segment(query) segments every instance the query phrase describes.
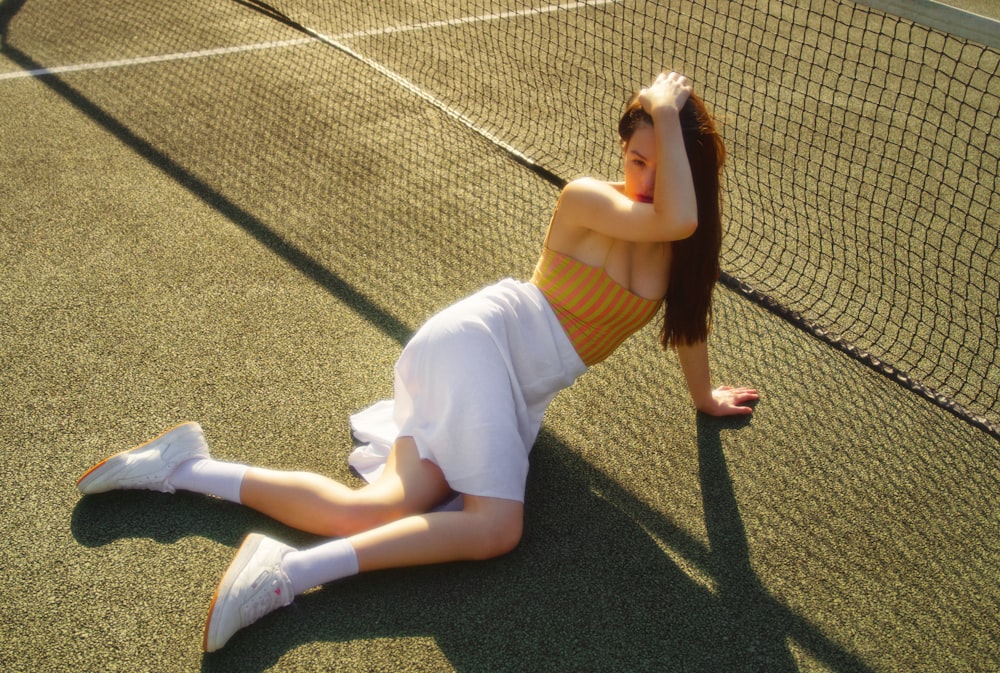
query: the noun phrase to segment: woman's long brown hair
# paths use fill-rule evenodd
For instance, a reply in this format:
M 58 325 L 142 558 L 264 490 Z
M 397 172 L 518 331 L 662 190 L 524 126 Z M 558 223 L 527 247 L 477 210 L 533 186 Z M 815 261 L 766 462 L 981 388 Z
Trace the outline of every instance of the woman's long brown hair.
M 672 242 L 671 266 L 667 292 L 664 301 L 665 309 L 660 341 L 664 349 L 706 340 L 711 327 L 712 294 L 719 275 L 719 259 L 722 237 L 720 180 L 726 152 L 713 120 L 701 98 L 692 93 L 680 111 L 680 119 L 687 157 L 690 165 L 696 195 L 698 223 L 695 233 L 685 239 Z M 637 95 L 632 97 L 619 123 L 618 132 L 624 147 L 636 129 L 640 125 L 653 125 L 652 119 L 642 108 Z

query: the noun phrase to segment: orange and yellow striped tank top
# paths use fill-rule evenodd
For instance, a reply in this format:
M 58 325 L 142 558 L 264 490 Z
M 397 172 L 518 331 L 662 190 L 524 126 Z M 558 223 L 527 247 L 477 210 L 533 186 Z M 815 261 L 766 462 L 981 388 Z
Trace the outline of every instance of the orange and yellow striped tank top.
M 581 359 L 589 367 L 605 359 L 629 336 L 649 322 L 656 314 L 663 301 L 646 299 L 632 293 L 612 279 L 603 268 L 588 265 L 545 246 L 531 279 L 547 299 Z

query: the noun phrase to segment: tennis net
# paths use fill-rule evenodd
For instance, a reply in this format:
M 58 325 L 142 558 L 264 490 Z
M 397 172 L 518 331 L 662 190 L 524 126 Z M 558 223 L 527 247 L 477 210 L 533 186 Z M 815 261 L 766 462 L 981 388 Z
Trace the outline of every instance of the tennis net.
M 183 61 L 185 69 L 170 68 L 171 93 L 160 95 L 165 70 L 91 86 L 138 87 L 154 100 L 136 101 L 129 114 L 146 120 L 141 140 L 159 160 L 174 161 L 227 195 L 245 194 L 247 211 L 303 219 L 337 201 L 337 185 L 316 177 L 336 163 L 344 175 L 375 170 L 337 157 L 349 155 L 359 122 L 381 114 L 400 117 L 398 134 L 382 139 L 376 160 L 391 165 L 400 145 L 443 165 L 417 193 L 386 194 L 406 223 L 434 208 L 431 194 L 456 193 L 466 177 L 437 146 L 453 132 L 467 133 L 556 187 L 578 175 L 617 176 L 621 161 L 612 131 L 627 95 L 664 68 L 686 73 L 718 116 L 727 147 L 723 283 L 990 433 L 1000 437 L 998 334 L 1000 207 L 1000 40 L 996 22 L 941 8 L 929 0 L 907 3 L 879 0 L 882 9 L 845 0 L 728 0 L 651 2 L 637 0 L 372 2 L 317 0 L 213 0 L 191 6 L 133 0 L 89 3 L 82 19 L 61 14 L 57 0 L 6 2 L 2 5 L 5 51 L 17 55 L 18 32 L 49 31 L 60 38 L 44 49 L 21 54 L 21 66 L 39 76 L 57 77 L 86 56 L 88 66 L 112 68 L 121 63 Z M 172 131 L 156 126 L 158 104 L 198 111 L 201 98 L 223 89 L 230 100 L 225 118 L 199 119 Z M 483 189 L 504 222 L 524 215 L 503 183 Z M 212 72 L 210 84 L 198 84 L 200 63 L 223 53 L 248 55 Z M 213 143 L 228 148 L 209 169 L 187 147 Z M 891 13 L 901 8 L 924 13 L 906 18 Z M 388 239 L 373 238 L 366 244 L 382 250 Z M 521 245 L 514 232 L 500 249 Z M 482 248 L 468 242 L 470 261 Z M 454 241 L 427 240 L 426 245 L 455 245 Z

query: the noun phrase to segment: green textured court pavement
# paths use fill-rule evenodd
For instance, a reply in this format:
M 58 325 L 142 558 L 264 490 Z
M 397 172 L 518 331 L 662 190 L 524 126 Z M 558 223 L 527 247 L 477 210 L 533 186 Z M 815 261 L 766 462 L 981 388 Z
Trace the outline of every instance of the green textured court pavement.
M 74 481 L 92 463 L 186 419 L 201 421 L 216 457 L 275 467 L 318 471 L 357 484 L 347 468 L 347 415 L 391 394 L 391 367 L 407 335 L 435 310 L 497 278 L 529 274 L 556 196 L 554 189 L 474 138 L 456 133 L 400 90 L 382 92 L 387 107 L 413 115 L 450 140 L 396 153 L 385 150 L 408 142 L 388 120 L 355 120 L 358 157 L 378 157 L 379 165 L 360 176 L 349 169 L 357 157 L 339 157 L 332 168 L 328 222 L 298 216 L 294 204 L 273 202 L 266 182 L 234 199 L 179 167 L 198 161 L 199 138 L 151 147 L 130 130 L 157 121 L 141 100 L 157 66 L 0 81 L 0 509 L 3 518 L 0 671 L 674 671 L 993 672 L 1000 666 L 1000 493 L 997 441 L 729 292 L 719 289 L 712 353 L 716 382 L 757 385 L 764 395 L 750 420 L 714 420 L 694 414 L 676 360 L 658 350 L 652 326 L 556 399 L 533 454 L 524 539 L 516 551 L 493 561 L 379 573 L 322 587 L 237 635 L 221 653 L 201 655 L 201 629 L 213 589 L 244 535 L 259 530 L 299 546 L 318 542 L 239 507 L 197 496 L 130 492 L 80 498 Z M 399 205 L 392 196 L 426 171 L 448 165 L 458 155 L 466 186 L 499 180 L 514 203 L 510 210 L 486 209 L 463 231 L 443 230 L 443 210 L 470 208 L 460 193 Z M 344 59 L 344 99 L 360 93 L 363 65 Z M 213 113 L 210 84 L 192 82 L 206 121 Z M 274 54 L 241 54 L 238 67 L 270 68 Z M 399 230 L 391 250 L 371 243 L 366 231 Z M 8 53 L 0 55 L 0 73 L 25 67 Z M 507 230 L 502 250 L 479 229 Z M 275 39 L 297 36 L 277 25 Z M 219 57 L 220 73 L 235 62 Z

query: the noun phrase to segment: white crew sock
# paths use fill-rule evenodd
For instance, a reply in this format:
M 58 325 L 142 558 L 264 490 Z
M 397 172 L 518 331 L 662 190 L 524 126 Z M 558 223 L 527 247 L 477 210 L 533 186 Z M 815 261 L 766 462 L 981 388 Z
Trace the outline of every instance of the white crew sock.
M 359 571 L 355 550 L 347 539 L 337 539 L 306 550 L 290 551 L 283 556 L 280 567 L 290 581 L 296 596 L 311 588 L 350 576 L 356 575 Z
M 167 479 L 175 489 L 215 496 L 233 503 L 241 504 L 240 491 L 244 476 L 250 466 L 220 461 L 210 458 L 195 458 L 178 465 Z

